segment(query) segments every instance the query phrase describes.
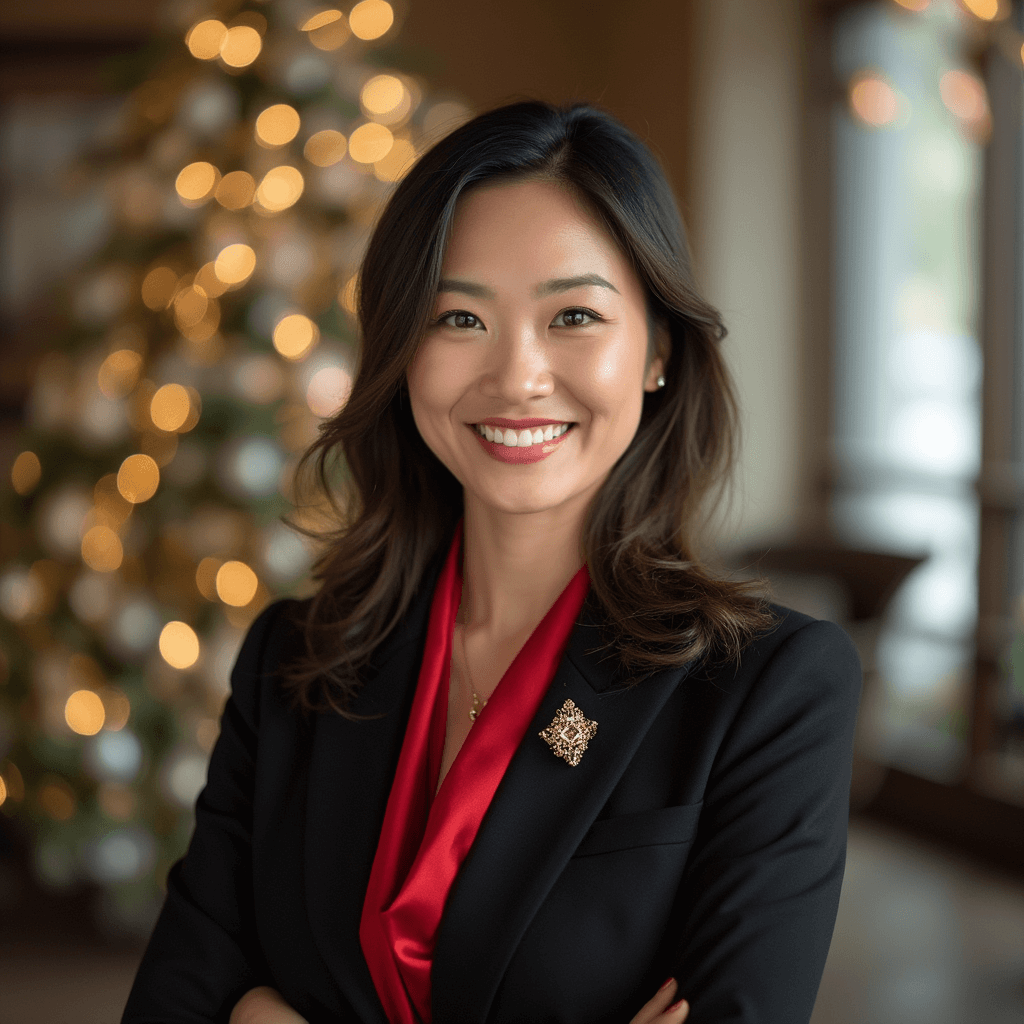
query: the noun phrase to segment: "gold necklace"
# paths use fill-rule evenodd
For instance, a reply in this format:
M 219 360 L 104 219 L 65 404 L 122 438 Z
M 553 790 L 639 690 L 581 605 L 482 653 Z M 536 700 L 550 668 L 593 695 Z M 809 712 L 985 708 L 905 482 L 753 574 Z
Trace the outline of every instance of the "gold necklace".
M 475 722 L 482 708 L 486 706 L 488 700 L 482 700 L 473 686 L 469 670 L 468 659 L 466 653 L 464 638 L 464 624 L 457 624 L 460 626 L 459 633 L 459 641 L 461 650 L 462 666 L 465 672 L 467 682 L 469 682 L 472 696 L 472 706 L 469 712 L 469 716 L 471 723 Z

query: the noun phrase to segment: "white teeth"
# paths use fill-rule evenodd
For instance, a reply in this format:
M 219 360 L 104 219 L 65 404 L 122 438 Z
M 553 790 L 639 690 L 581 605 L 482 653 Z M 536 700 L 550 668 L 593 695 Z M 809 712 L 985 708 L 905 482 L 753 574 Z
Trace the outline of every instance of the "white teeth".
M 525 429 L 518 432 L 509 428 L 494 428 L 486 424 L 478 424 L 475 428 L 479 434 L 491 442 L 509 447 L 527 447 L 557 438 L 566 432 L 572 424 L 563 423 L 558 425 L 548 424 L 545 428 Z

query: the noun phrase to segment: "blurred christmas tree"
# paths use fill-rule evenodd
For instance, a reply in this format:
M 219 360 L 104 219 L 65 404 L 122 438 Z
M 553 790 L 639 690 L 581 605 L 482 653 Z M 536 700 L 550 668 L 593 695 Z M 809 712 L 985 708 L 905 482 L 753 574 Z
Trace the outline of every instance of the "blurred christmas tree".
M 43 360 L 27 412 L 25 435 L 0 501 L 0 813 L 32 823 L 35 873 L 49 887 L 70 887 L 88 880 L 101 886 L 100 920 L 110 926 L 144 932 L 158 908 L 165 871 L 186 847 L 236 652 L 247 625 L 273 596 L 303 591 L 311 552 L 279 517 L 290 512 L 291 473 L 298 454 L 345 399 L 356 357 L 352 312 L 355 275 L 370 226 L 382 200 L 424 145 L 467 115 L 457 100 L 425 101 L 422 81 L 398 69 L 396 9 L 383 0 L 362 0 L 346 12 L 293 0 L 210 3 L 174 3 L 166 10 L 167 36 L 145 55 L 146 75 L 125 100 L 116 139 L 107 141 L 82 172 L 103 178 L 115 207 L 115 228 L 97 258 L 68 286 L 68 329 Z

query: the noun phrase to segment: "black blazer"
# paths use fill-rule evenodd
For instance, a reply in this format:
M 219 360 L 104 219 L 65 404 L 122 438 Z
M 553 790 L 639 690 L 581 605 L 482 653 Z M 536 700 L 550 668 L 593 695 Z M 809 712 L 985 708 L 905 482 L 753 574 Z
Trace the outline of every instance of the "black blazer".
M 508 768 L 450 893 L 438 934 L 431 975 L 434 1024 L 626 1024 L 670 974 L 691 1004 L 691 1024 L 806 1024 L 811 1014 L 831 938 L 844 870 L 853 733 L 862 678 L 856 653 L 845 633 L 833 624 L 779 608 L 780 624 L 745 650 L 740 668 L 691 665 L 660 672 L 628 690 L 618 661 L 594 653 L 599 623 L 585 605 L 540 709 Z M 269 983 L 311 1023 L 387 1024 L 357 938 L 360 911 L 420 665 L 438 562 L 401 625 L 380 647 L 353 710 L 383 716 L 355 722 L 330 713 L 306 717 L 289 711 L 274 674 L 298 641 L 291 599 L 274 602 L 254 622 L 239 653 L 188 852 L 169 872 L 166 901 L 144 955 L 122 1019 L 123 1024 L 224 1022 L 243 991 Z M 576 768 L 556 757 L 538 735 L 568 696 L 600 727 Z

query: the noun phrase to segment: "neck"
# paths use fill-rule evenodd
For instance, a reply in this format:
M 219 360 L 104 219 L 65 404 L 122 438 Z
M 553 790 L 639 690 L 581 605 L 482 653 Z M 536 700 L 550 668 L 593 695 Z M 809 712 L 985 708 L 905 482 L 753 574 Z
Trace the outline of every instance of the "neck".
M 466 493 L 464 518 L 463 591 L 460 619 L 469 629 L 497 636 L 512 636 L 533 630 L 582 565 L 581 538 L 586 507 L 569 514 L 563 508 L 539 513 L 511 514 L 498 511 L 475 500 L 472 495 Z

